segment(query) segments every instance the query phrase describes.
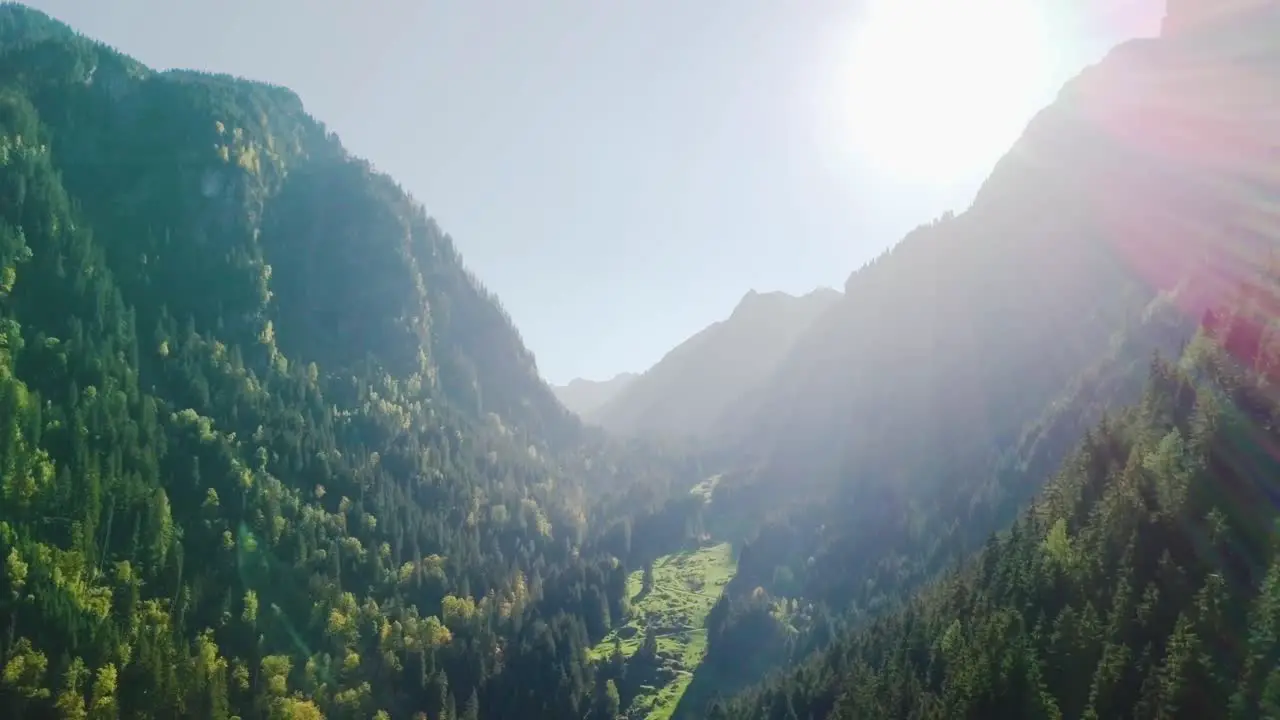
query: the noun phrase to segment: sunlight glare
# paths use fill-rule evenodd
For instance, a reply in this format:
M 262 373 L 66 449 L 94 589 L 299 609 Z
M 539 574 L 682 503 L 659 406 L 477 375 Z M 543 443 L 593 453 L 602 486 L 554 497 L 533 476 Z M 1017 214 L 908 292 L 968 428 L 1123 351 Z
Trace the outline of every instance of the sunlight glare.
M 846 107 L 847 131 L 861 160 L 890 175 L 907 181 L 944 183 L 987 171 L 1018 137 L 1033 113 L 1051 96 L 1052 51 L 1047 17 L 1029 0 L 872 0 L 850 47 L 850 70 L 841 93 Z

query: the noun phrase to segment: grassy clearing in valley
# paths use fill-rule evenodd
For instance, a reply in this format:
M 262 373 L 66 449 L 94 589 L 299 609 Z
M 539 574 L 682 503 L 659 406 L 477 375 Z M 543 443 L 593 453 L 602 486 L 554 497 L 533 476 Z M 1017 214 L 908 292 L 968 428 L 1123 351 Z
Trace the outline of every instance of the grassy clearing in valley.
M 620 639 L 624 655 L 629 658 L 639 650 L 647 626 L 655 629 L 661 667 L 657 682 L 643 687 L 627 709 L 626 717 L 649 720 L 666 720 L 670 718 L 702 658 L 706 645 L 705 618 L 736 570 L 729 543 L 711 546 L 662 557 L 653 565 L 654 583 L 651 591 L 642 594 L 643 570 L 632 572 L 628 580 L 628 593 L 632 598 L 632 613 L 629 622 L 611 632 L 592 652 L 593 657 L 606 660 L 613 651 L 615 638 Z

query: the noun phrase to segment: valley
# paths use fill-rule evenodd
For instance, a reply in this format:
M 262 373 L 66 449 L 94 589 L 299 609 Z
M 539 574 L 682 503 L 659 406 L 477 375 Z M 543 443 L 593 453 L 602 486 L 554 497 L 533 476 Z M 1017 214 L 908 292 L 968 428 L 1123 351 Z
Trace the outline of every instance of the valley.
M 776 720 L 890 718 L 1254 718 L 1280 716 L 1280 394 L 1280 172 L 1280 46 L 1280 3 L 1250 0 L 1213 13 L 1189 0 L 1171 4 L 1165 35 L 1127 41 L 1068 83 L 997 164 L 969 207 L 924 223 L 832 288 L 801 295 L 748 291 L 729 316 L 692 336 L 643 373 L 551 388 L 507 310 L 464 262 L 462 248 L 397 181 L 355 154 L 287 88 L 214 73 L 154 69 L 22 4 L 0 3 L 0 709 L 13 718 L 276 720 Z

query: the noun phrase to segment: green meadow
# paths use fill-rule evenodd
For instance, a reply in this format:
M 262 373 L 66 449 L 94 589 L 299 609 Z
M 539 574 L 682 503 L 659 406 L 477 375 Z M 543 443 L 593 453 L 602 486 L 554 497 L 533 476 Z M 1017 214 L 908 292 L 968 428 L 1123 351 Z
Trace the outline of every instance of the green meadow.
M 701 661 L 706 648 L 705 618 L 735 572 L 736 568 L 728 542 L 661 557 L 653 565 L 653 587 L 646 593 L 643 587 L 643 570 L 636 570 L 628 577 L 628 593 L 632 600 L 632 611 L 628 623 L 615 629 L 594 648 L 592 657 L 607 660 L 618 642 L 625 657 L 630 658 L 639 650 L 647 628 L 652 627 L 657 640 L 658 667 L 651 681 L 641 686 L 639 693 L 629 705 L 626 716 L 638 720 L 669 720 Z

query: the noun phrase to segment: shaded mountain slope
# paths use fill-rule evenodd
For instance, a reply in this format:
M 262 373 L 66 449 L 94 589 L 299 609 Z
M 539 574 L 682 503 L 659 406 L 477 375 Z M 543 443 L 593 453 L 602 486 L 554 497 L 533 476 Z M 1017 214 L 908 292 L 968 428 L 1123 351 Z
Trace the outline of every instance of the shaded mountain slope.
M 1199 31 L 1125 44 L 1065 87 L 1057 103 L 1040 113 L 1013 151 L 1000 162 L 968 211 L 922 229 L 849 280 L 846 297 L 896 299 L 878 319 L 849 305 L 796 349 L 764 421 L 754 417 L 735 428 L 758 452 L 756 469 L 732 473 L 719 484 L 714 502 L 729 528 L 747 527 L 741 518 L 768 517 L 743 547 L 735 586 L 716 610 L 708 663 L 723 668 L 743 652 L 743 642 L 781 662 L 798 658 L 908 601 L 915 587 L 977 548 L 985 534 L 1004 526 L 1105 411 L 1136 401 L 1151 353 L 1177 357 L 1197 322 L 1261 268 L 1273 266 L 1280 225 L 1273 201 L 1280 184 L 1273 160 L 1280 142 L 1273 119 L 1280 113 L 1280 57 L 1276 49 L 1276 3 L 1258 2 L 1245 14 Z M 919 705 L 940 667 L 934 667 L 922 686 L 900 686 L 890 705 L 848 704 L 849 716 L 981 716 L 1010 705 Z M 782 695 L 776 685 L 751 697 L 775 717 L 790 717 L 786 693 L 803 718 L 797 686 L 823 685 L 828 710 L 842 690 L 868 700 L 874 691 L 816 679 L 814 673 L 850 677 L 852 665 L 802 670 Z M 1266 333 L 1256 330 L 1224 340 L 1234 356 L 1251 365 Z M 899 682 L 912 673 L 885 653 L 875 661 Z M 724 691 L 751 678 L 729 675 Z M 876 638 L 873 653 L 896 652 Z
M 794 525 L 810 537 L 793 550 L 800 594 L 837 603 L 870 602 L 887 589 L 868 580 L 886 570 L 895 585 L 927 574 L 967 551 L 962 543 L 938 542 L 938 530 L 966 524 L 977 495 L 1055 400 L 1144 320 L 1158 291 L 1167 290 L 1182 315 L 1155 346 L 1177 345 L 1190 334 L 1175 327 L 1193 321 L 1242 270 L 1264 263 L 1276 222 L 1266 198 L 1280 189 L 1273 158 L 1280 141 L 1273 119 L 1280 102 L 1275 50 L 1262 45 L 1201 43 L 1166 38 L 1128 42 L 1066 86 L 1055 103 L 1038 115 L 981 189 L 969 210 L 918 229 L 878 260 L 849 277 L 843 301 L 812 327 L 783 365 L 760 410 L 731 429 L 745 451 L 758 447 L 755 472 L 740 472 L 718 488 L 717 504 L 741 516 L 774 514 L 781 526 Z M 1064 432 L 1039 464 L 1047 470 L 1065 453 L 1072 439 Z M 965 536 L 979 538 L 994 527 L 965 527 Z M 767 578 L 775 569 L 766 563 L 753 573 Z
M 533 359 L 497 302 L 462 266 L 453 243 L 395 183 L 344 151 L 335 136 L 306 114 L 296 96 L 286 89 L 185 71 L 157 73 L 88 40 L 16 43 L 0 76 L 30 98 L 50 132 L 56 162 L 109 250 L 108 260 L 132 299 L 154 315 L 162 306 L 173 318 L 191 318 L 201 330 L 222 322 L 227 332 L 261 332 L 268 322 L 281 324 L 283 349 L 307 362 L 314 360 L 339 371 L 369 361 L 400 378 L 435 367 L 441 377 L 431 378 L 460 406 L 479 414 L 496 411 L 509 423 L 568 438 L 577 423 L 560 408 L 549 389 L 537 377 Z M 116 188 L 111 195 L 90 191 L 105 186 Z M 318 200 L 342 197 L 340 205 Z M 286 274 L 272 280 L 276 265 Z
M 394 182 L 348 152 L 286 89 L 201 72 L 156 72 L 33 11 L 0 3 L 0 560 L 0 706 L 16 717 L 366 718 L 370 717 L 561 718 L 608 710 L 610 696 L 585 653 L 626 612 L 626 565 L 598 545 L 618 504 L 641 518 L 670 483 L 686 489 L 698 476 L 685 456 L 628 451 L 584 427 L 557 402 L 500 305 L 467 271 L 454 244 Z
M 823 288 L 797 298 L 781 292 L 761 293 L 751 291 L 743 298 L 728 319 L 713 324 L 669 352 L 665 357 L 586 418 L 615 433 L 646 436 L 683 437 L 706 435 L 715 432 L 728 410 L 745 397 L 752 397 L 769 381 L 798 338 L 840 298 L 840 292 Z
M 739 572 L 709 618 L 709 652 L 674 718 L 699 717 L 712 699 L 732 694 L 762 679 L 771 670 L 803 662 L 811 653 L 906 601 L 921 583 L 944 571 L 983 543 L 994 528 L 1007 527 L 1039 492 L 1077 441 L 1109 412 L 1138 401 L 1153 357 L 1178 355 L 1193 327 L 1169 296 L 1155 300 L 1139 323 L 1118 333 L 1110 351 L 1082 373 L 993 461 L 986 475 L 952 493 L 946 487 L 915 503 L 900 520 L 909 527 L 910 536 L 891 552 L 869 560 L 870 549 L 849 543 L 850 535 L 822 504 L 801 505 L 767 515 L 765 523 L 740 547 Z M 729 532 L 753 526 L 756 500 L 733 486 L 717 491 L 710 514 L 713 526 Z M 863 574 L 850 576 L 835 569 L 847 564 Z M 750 654 L 751 664 L 740 661 Z
M 1033 507 L 1006 533 L 991 538 L 978 558 L 904 607 L 843 640 L 787 678 L 708 713 L 712 718 L 1015 717 L 1255 718 L 1275 715 L 1278 688 L 1280 560 L 1277 551 L 1275 487 L 1278 403 L 1275 394 L 1278 286 L 1271 277 L 1265 287 L 1252 289 L 1223 313 L 1214 313 L 1177 365 L 1155 360 L 1141 401 L 1092 428 Z

